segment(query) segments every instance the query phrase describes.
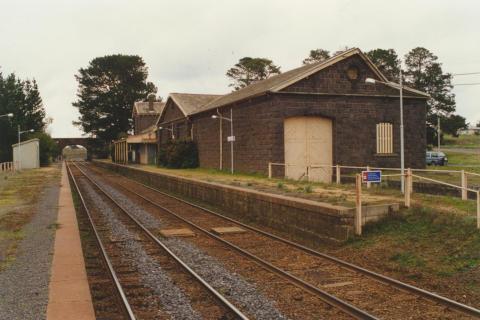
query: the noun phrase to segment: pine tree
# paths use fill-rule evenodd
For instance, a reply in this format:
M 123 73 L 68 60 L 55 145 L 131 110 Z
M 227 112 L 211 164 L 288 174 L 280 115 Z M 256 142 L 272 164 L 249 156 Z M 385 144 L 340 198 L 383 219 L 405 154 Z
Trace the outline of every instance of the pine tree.
M 326 60 L 330 58 L 330 54 L 328 50 L 320 49 L 314 49 L 316 50 L 311 50 L 308 57 L 303 60 L 303 64 L 308 64 L 325 61 Z
M 235 90 L 238 90 L 258 81 L 269 78 L 273 75 L 281 73 L 280 69 L 281 68 L 273 64 L 272 60 L 264 58 L 258 58 L 244 57 L 233 67 L 228 70 L 226 74 L 233 82 L 228 86 L 234 87 Z
M 132 127 L 132 109 L 134 102 L 145 99 L 150 93 L 156 93 L 157 89 L 151 82 L 147 82 L 148 70 L 142 58 L 135 55 L 110 55 L 93 59 L 86 68 L 81 68 L 75 77 L 78 82 L 77 100 L 73 104 L 80 112 L 79 120 L 73 123 L 82 128 L 84 132 L 92 135 L 107 143 L 130 131 Z

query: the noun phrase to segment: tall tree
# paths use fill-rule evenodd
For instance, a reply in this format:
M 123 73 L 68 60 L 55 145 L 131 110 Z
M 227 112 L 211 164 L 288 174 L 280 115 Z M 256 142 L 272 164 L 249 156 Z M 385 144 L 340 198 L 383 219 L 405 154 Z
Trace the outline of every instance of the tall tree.
M 455 95 L 451 92 L 453 87 L 451 83 L 452 75 L 448 73 L 444 73 L 442 69 L 441 64 L 438 60 L 438 57 L 425 48 L 418 47 L 413 49 L 405 55 L 406 74 L 406 80 L 409 85 L 430 95 L 430 99 L 427 102 L 427 126 L 432 127 L 436 127 L 436 121 L 438 116 L 447 118 L 452 115 L 456 108 L 455 99 Z M 434 141 L 426 141 L 429 143 L 434 143 Z
M 86 68 L 81 68 L 75 77 L 78 82 L 77 99 L 73 104 L 80 112 L 79 120 L 73 123 L 81 127 L 84 132 L 92 135 L 107 143 L 132 129 L 132 108 L 135 101 L 144 100 L 150 93 L 156 93 L 157 89 L 152 82 L 147 82 L 148 70 L 142 58 L 135 55 L 122 55 L 118 54 L 94 58 Z
M 382 49 L 377 49 L 371 50 L 365 54 L 370 58 L 370 59 L 390 81 L 398 82 L 399 78 L 399 74 L 401 65 L 400 59 L 399 59 L 397 54 L 394 49 Z
M 4 117 L 0 118 L 0 162 L 12 161 L 12 150 L 11 145 L 17 142 L 17 129 L 19 125 L 22 130 L 32 129 L 37 132 L 44 131 L 46 126 L 45 119 L 45 109 L 39 91 L 38 86 L 35 80 L 21 80 L 14 73 L 4 76 L 0 71 L 0 115 L 4 115 L 10 113 L 14 114 L 12 118 Z
M 449 134 L 455 137 L 458 137 L 458 131 L 462 129 L 466 129 L 467 127 L 466 118 L 463 117 L 459 115 L 453 114 L 448 117 L 441 118 L 441 132 Z
M 228 70 L 226 74 L 233 82 L 228 86 L 234 87 L 235 90 L 238 90 L 258 81 L 269 78 L 270 76 L 281 73 L 280 69 L 281 68 L 273 64 L 273 61 L 265 58 L 257 58 L 245 57 L 240 59 L 238 63 L 233 67 Z
M 325 61 L 326 60 L 330 58 L 330 54 L 328 50 L 320 49 L 316 49 L 314 50 L 310 50 L 309 56 L 303 60 L 303 64 L 308 64 Z

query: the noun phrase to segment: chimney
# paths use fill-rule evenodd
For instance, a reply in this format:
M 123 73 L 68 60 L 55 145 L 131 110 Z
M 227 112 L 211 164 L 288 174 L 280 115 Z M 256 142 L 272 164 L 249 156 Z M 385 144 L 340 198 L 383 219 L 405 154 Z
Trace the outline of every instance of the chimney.
M 154 110 L 155 95 L 154 94 L 150 94 L 147 99 L 148 99 L 148 110 L 153 112 Z

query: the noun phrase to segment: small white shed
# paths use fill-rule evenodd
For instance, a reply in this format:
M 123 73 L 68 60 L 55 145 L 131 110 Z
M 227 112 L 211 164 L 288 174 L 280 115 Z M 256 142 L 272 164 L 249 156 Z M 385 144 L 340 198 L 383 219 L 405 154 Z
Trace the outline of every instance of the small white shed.
M 13 153 L 13 159 L 14 163 L 18 163 L 20 169 L 25 169 L 40 168 L 40 160 L 39 139 L 35 138 L 30 140 L 25 141 L 12 145 Z

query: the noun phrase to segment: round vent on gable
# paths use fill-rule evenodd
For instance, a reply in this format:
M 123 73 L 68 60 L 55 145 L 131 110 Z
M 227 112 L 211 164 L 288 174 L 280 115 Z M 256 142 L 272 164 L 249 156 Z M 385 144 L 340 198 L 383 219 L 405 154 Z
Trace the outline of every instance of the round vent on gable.
M 359 71 L 358 67 L 354 66 L 350 66 L 350 68 L 349 66 L 346 72 L 347 76 L 347 78 L 352 81 L 355 80 L 357 80 L 359 77 Z

